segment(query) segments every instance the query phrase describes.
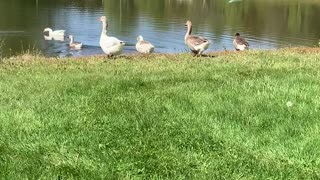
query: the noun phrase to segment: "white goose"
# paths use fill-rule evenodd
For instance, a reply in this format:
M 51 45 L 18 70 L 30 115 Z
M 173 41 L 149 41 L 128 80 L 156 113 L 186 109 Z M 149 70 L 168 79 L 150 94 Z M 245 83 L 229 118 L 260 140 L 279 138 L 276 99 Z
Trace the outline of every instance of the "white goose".
M 50 28 L 45 28 L 43 32 L 46 36 L 64 36 L 65 34 L 65 30 L 56 30 L 54 31 Z
M 75 42 L 74 39 L 73 35 L 69 35 L 70 42 L 69 45 L 70 48 L 79 49 L 81 49 L 83 44 L 80 42 Z
M 139 52 L 145 54 L 149 54 L 153 52 L 154 52 L 154 47 L 150 42 L 146 41 L 145 42 L 142 36 L 138 36 L 137 38 L 136 49 Z
M 50 28 L 45 28 L 43 32 L 44 34 L 44 38 L 45 40 L 49 40 L 64 41 L 65 35 L 65 30 L 56 30 L 54 31 Z
M 197 55 L 201 55 L 204 51 L 208 49 L 209 45 L 210 44 L 208 40 L 200 36 L 191 35 L 192 31 L 192 25 L 191 21 L 188 20 L 186 23 L 187 29 L 188 27 L 185 37 L 185 44 L 189 47 L 192 52 L 193 53 Z
M 107 34 L 107 27 L 108 25 L 107 20 L 105 16 L 101 16 L 100 19 L 100 20 L 102 23 L 102 31 L 100 39 L 100 46 L 104 52 L 105 54 L 110 55 L 117 55 L 121 54 L 122 51 L 124 47 L 125 43 L 122 41 L 114 37 L 109 37 Z

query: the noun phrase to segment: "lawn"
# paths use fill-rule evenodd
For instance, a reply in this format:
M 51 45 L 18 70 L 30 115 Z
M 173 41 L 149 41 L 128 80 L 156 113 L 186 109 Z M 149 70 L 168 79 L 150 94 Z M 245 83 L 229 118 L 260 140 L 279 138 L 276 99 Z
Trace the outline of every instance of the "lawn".
M 193 57 L 189 54 L 169 55 L 134 56 L 109 59 L 102 57 L 70 58 L 60 59 L 23 56 L 8 60 L 4 59 L 0 61 L 0 177 L 7 179 L 320 179 L 320 48 L 304 48 L 269 51 L 250 51 L 242 53 L 226 52 L 217 53 L 212 57 Z

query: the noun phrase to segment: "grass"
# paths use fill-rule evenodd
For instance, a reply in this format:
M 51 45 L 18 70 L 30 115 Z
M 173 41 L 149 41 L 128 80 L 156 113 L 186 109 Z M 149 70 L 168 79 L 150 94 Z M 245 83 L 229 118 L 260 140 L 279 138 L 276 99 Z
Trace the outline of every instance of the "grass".
M 102 57 L 90 57 L 79 59 L 48 59 L 37 56 L 33 58 L 28 56 L 0 61 L 0 176 L 6 179 L 320 179 L 320 173 L 320 85 L 320 48 L 312 49 L 286 49 L 274 51 L 251 51 L 243 53 L 217 53 L 215 58 L 194 58 L 187 54 L 171 55 L 136 56 L 109 60 Z
M 4 39 L 0 38 L 0 62 L 3 57 L 3 48 L 5 41 L 4 43 Z

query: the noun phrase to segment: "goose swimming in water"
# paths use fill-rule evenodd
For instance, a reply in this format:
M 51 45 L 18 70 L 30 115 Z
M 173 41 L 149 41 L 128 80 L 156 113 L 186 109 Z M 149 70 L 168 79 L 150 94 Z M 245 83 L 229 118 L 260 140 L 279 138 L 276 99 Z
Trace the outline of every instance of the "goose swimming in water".
M 45 40 L 49 40 L 64 41 L 65 35 L 65 30 L 56 30 L 54 31 L 50 28 L 45 28 L 43 32 L 44 34 L 44 38 Z
M 44 35 L 44 39 L 48 41 L 54 40 L 57 41 L 62 41 L 62 43 L 65 39 L 65 37 L 63 36 L 48 36 Z
M 233 44 L 234 48 L 238 51 L 243 51 L 247 49 L 249 49 L 249 43 L 245 40 L 246 39 L 242 37 L 241 38 L 240 33 L 236 33 L 235 36 L 234 41 L 233 39 Z
M 65 34 L 65 30 L 56 30 L 54 31 L 50 28 L 45 28 L 43 32 L 46 36 L 64 36 Z
M 115 37 L 109 37 L 107 34 L 107 28 L 108 26 L 107 19 L 105 16 L 101 16 L 99 20 L 102 22 L 102 30 L 100 38 L 100 46 L 106 55 L 117 55 L 121 54 L 125 44 L 125 42 L 120 40 Z
M 70 48 L 79 49 L 81 49 L 83 44 L 80 42 L 75 42 L 74 39 L 73 35 L 69 35 L 70 42 L 69 45 Z
M 185 44 L 189 47 L 193 54 L 200 55 L 206 50 L 208 49 L 209 45 L 210 44 L 208 40 L 200 36 L 192 35 L 191 36 L 192 30 L 192 25 L 191 21 L 187 20 L 189 21 L 186 22 L 187 30 L 185 37 Z
M 136 49 L 139 52 L 145 54 L 149 54 L 153 52 L 154 51 L 154 47 L 150 42 L 146 41 L 145 42 L 142 36 L 138 36 L 137 38 Z

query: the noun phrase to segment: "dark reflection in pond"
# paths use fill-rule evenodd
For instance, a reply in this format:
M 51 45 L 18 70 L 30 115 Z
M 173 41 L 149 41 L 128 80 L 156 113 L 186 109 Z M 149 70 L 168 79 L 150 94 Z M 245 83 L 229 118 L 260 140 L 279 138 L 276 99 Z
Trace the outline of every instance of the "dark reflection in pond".
M 0 0 L 0 41 L 4 41 L 0 52 L 2 56 L 13 55 L 29 49 L 36 49 L 49 56 L 82 56 L 103 53 L 99 46 L 99 40 L 101 29 L 101 25 L 97 18 L 105 14 L 109 19 L 109 34 L 127 42 L 125 53 L 135 52 L 134 47 L 137 35 L 141 35 L 156 46 L 156 52 L 167 52 L 172 53 L 183 52 L 187 50 L 183 39 L 186 30 L 184 26 L 186 20 L 191 19 L 194 25 L 194 33 L 210 39 L 212 43 L 208 51 L 214 51 L 226 49 L 233 49 L 232 44 L 233 35 L 238 31 L 247 38 L 253 49 L 266 49 L 293 46 L 316 46 L 320 36 L 320 0 L 206 0 L 76 0 L 72 1 L 66 0 L 35 0 L 31 1 L 21 0 Z M 81 51 L 75 51 L 68 48 L 67 42 L 51 41 L 45 41 L 42 32 L 47 27 L 66 30 L 66 35 L 73 34 L 77 40 L 85 45 Z

